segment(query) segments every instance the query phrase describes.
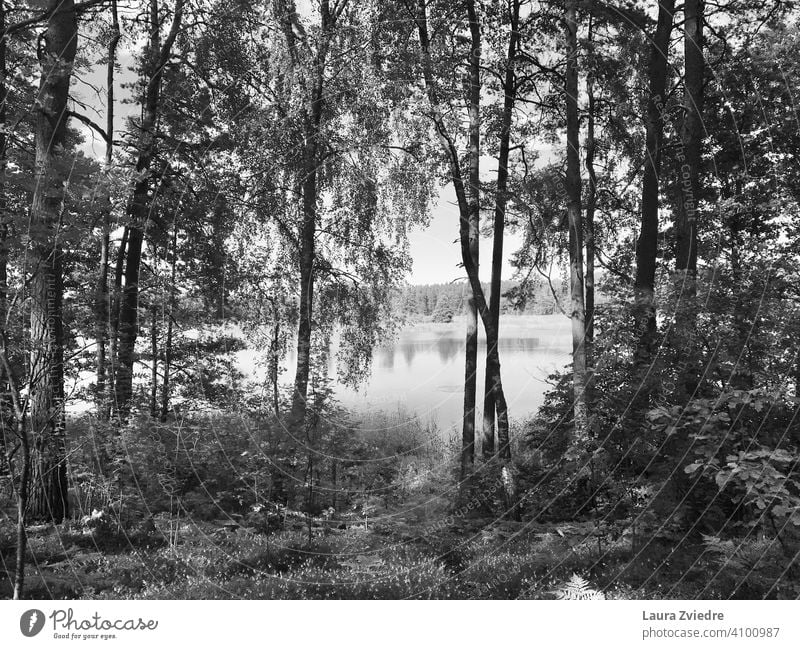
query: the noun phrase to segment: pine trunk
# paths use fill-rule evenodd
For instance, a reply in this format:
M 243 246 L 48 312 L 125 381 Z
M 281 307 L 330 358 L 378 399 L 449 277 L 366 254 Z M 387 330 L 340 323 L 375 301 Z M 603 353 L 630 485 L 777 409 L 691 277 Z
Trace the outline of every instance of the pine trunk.
M 700 192 L 700 175 L 703 125 L 702 120 L 703 98 L 704 56 L 702 47 L 703 0 L 687 0 L 684 5 L 684 55 L 685 63 L 684 86 L 684 112 L 681 132 L 682 152 L 679 156 L 680 166 L 680 198 L 677 211 L 676 286 L 677 299 L 676 314 L 676 340 L 686 358 L 682 366 L 680 383 L 687 396 L 694 394 L 699 382 L 699 349 L 696 330 L 697 226 L 697 211 Z
M 673 23 L 675 0 L 663 0 L 659 5 L 658 20 L 650 51 L 648 74 L 649 80 L 649 94 L 645 118 L 646 130 L 646 143 L 645 160 L 642 184 L 641 219 L 640 233 L 636 248 L 636 271 L 634 287 L 634 310 L 637 339 L 636 362 L 640 368 L 646 367 L 651 360 L 656 331 L 655 278 L 657 263 L 658 239 L 659 176 L 662 153 L 666 86 L 668 67 L 668 52 Z
M 37 103 L 36 142 L 36 179 L 30 215 L 31 229 L 30 271 L 31 336 L 30 387 L 31 427 L 33 436 L 31 485 L 32 491 L 28 508 L 28 520 L 61 522 L 68 513 L 66 463 L 63 362 L 62 285 L 62 257 L 58 241 L 62 203 L 64 199 L 58 153 L 65 146 L 69 87 L 72 69 L 77 49 L 77 20 L 73 0 L 52 0 L 47 4 L 51 14 L 45 36 L 40 61 L 42 73 Z

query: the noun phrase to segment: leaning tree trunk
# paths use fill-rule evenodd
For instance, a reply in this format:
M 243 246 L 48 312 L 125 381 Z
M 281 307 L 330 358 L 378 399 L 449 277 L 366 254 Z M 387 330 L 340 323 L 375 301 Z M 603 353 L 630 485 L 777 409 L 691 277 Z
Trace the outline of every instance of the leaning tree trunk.
M 668 52 L 673 23 L 675 0 L 662 0 L 659 4 L 658 20 L 651 47 L 648 71 L 649 83 L 649 93 L 645 119 L 646 131 L 645 138 L 646 146 L 642 188 L 640 233 L 636 248 L 636 270 L 634 286 L 634 310 L 636 339 L 636 351 L 635 358 L 637 366 L 644 369 L 649 363 L 652 355 L 656 332 L 655 280 L 657 260 L 658 237 L 659 177 L 662 150 L 666 85 L 668 68 Z
M 583 227 L 581 205 L 581 186 L 579 152 L 578 81 L 577 62 L 578 56 L 576 6 L 575 0 L 570 0 L 566 6 L 565 27 L 567 58 L 565 85 L 566 107 L 567 151 L 566 190 L 569 237 L 571 316 L 572 323 L 574 424 L 573 441 L 577 442 L 586 438 L 588 431 L 588 411 L 586 397 L 585 319 L 583 253 Z
M 500 131 L 500 137 L 493 231 L 493 241 L 489 309 L 490 315 L 493 325 L 492 338 L 487 331 L 487 367 L 491 366 L 493 354 L 498 358 L 496 373 L 500 373 L 499 362 L 499 325 L 504 233 L 508 195 L 507 190 L 511 127 L 516 94 L 515 60 L 519 37 L 518 29 L 520 5 L 519 0 L 514 0 L 511 12 L 510 23 L 511 31 L 509 39 L 505 78 L 503 83 L 504 95 L 504 103 Z M 483 421 L 483 458 L 489 460 L 494 454 L 495 414 L 497 407 L 494 391 L 494 376 L 487 370 L 485 380 L 485 391 Z M 500 455 L 505 459 L 510 459 L 510 443 L 507 423 L 503 426 L 498 426 L 498 440 Z M 507 420 L 507 411 L 498 414 Z
M 66 142 L 67 106 L 71 73 L 77 49 L 77 20 L 73 0 L 52 0 L 47 4 L 51 13 L 40 56 L 42 73 L 37 101 L 36 142 L 36 178 L 30 215 L 31 231 L 30 267 L 31 341 L 30 384 L 31 430 L 33 435 L 31 484 L 32 490 L 28 511 L 29 520 L 60 522 L 68 514 L 64 401 L 62 299 L 62 256 L 58 241 L 60 218 L 64 196 L 58 157 Z
M 702 40 L 703 12 L 703 0 L 686 0 L 684 7 L 684 55 L 685 63 L 684 86 L 684 112 L 681 132 L 682 150 L 680 174 L 680 197 L 677 213 L 676 281 L 677 305 L 675 339 L 687 361 L 679 379 L 686 396 L 691 396 L 697 387 L 699 380 L 699 347 L 697 342 L 696 325 L 697 237 L 697 212 L 700 190 L 700 174 L 702 143 L 702 129 L 704 58 Z
M 467 4 L 471 42 L 469 61 L 468 104 L 468 138 L 469 142 L 468 157 L 468 201 L 467 224 L 469 244 L 469 253 L 474 266 L 479 267 L 480 173 L 480 59 L 481 37 L 480 26 L 473 0 L 468 0 Z M 478 316 L 474 296 L 469 296 L 467 303 L 467 314 L 465 348 L 465 364 L 461 464 L 461 485 L 465 485 L 472 472 L 474 461 L 475 435 L 475 415 L 477 383 L 478 329 Z
M 150 34 L 148 43 L 149 53 L 143 74 L 147 82 L 144 89 L 143 106 L 136 167 L 137 177 L 127 209 L 127 215 L 129 220 L 127 250 L 124 276 L 125 284 L 121 296 L 119 310 L 119 323 L 115 385 L 115 402 L 116 414 L 121 421 L 126 421 L 130 413 L 132 398 L 132 383 L 135 359 L 135 348 L 139 329 L 138 314 L 139 292 L 139 279 L 143 240 L 150 210 L 150 172 L 156 149 L 155 131 L 160 101 L 161 83 L 164 67 L 169 60 L 174 42 L 180 28 L 185 0 L 177 0 L 169 33 L 162 44 L 160 38 L 160 26 L 157 0 L 151 0 Z

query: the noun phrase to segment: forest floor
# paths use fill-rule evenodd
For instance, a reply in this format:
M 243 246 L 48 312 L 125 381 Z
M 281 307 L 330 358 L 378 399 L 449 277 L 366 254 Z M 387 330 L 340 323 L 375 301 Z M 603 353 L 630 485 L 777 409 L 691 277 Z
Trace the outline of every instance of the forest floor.
M 636 551 L 630 537 L 613 539 L 590 522 L 541 523 L 500 520 L 478 515 L 460 518 L 446 513 L 453 508 L 437 496 L 417 494 L 416 498 L 366 519 L 358 516 L 346 524 L 287 516 L 280 530 L 263 531 L 235 521 L 197 521 L 158 515 L 136 530 L 124 532 L 72 522 L 30 528 L 26 597 L 33 599 L 87 598 L 226 599 L 449 599 L 553 599 L 567 595 L 576 598 L 664 598 L 719 597 L 721 592 L 709 588 L 709 563 L 702 560 L 702 547 L 675 548 L 652 542 Z M 0 599 L 11 596 L 14 551 L 11 520 L 0 522 L 0 549 L 4 574 L 0 574 Z

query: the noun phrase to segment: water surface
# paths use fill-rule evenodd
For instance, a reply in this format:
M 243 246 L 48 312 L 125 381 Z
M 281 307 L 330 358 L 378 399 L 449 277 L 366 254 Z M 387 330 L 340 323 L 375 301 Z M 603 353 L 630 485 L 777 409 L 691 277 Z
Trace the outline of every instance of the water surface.
M 358 391 L 337 385 L 337 396 L 344 405 L 355 410 L 379 409 L 391 412 L 402 411 L 436 423 L 445 434 L 453 429 L 460 430 L 463 406 L 464 358 L 465 326 L 463 322 L 419 324 L 405 328 L 396 340 L 375 350 L 371 374 Z M 502 377 L 511 419 L 518 420 L 533 413 L 541 404 L 548 385 L 545 381 L 548 375 L 570 362 L 570 323 L 566 317 L 558 316 L 510 316 L 501 321 L 500 351 Z M 485 338 L 482 333 L 479 342 L 479 370 L 477 382 L 480 396 L 484 383 Z M 482 398 L 478 398 L 478 423 L 482 414 Z M 294 359 L 288 359 L 287 367 L 294 369 Z

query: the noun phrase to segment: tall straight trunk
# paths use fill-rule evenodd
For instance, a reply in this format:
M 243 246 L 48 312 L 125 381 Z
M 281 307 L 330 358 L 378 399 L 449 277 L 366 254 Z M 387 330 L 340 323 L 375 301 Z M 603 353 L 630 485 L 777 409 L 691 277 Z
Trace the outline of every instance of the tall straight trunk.
M 62 282 L 62 255 L 58 241 L 63 200 L 63 183 L 58 168 L 58 155 L 66 144 L 67 104 L 71 73 L 77 49 L 77 19 L 73 0 L 50 0 L 47 7 L 51 11 L 40 57 L 42 75 L 37 99 L 36 142 L 36 175 L 30 216 L 32 241 L 30 254 L 31 354 L 29 383 L 33 444 L 31 461 L 32 471 L 32 490 L 28 512 L 30 520 L 61 522 L 68 513 L 63 365 Z
M 423 78 L 431 110 L 433 122 L 449 167 L 450 177 L 454 187 L 459 211 L 459 237 L 462 261 L 470 284 L 471 294 L 484 327 L 488 339 L 497 339 L 497 330 L 490 316 L 489 308 L 471 252 L 469 233 L 469 204 L 459 155 L 453 139 L 448 130 L 440 106 L 438 88 L 434 77 L 430 49 L 427 15 L 427 0 L 418 0 L 415 18 L 422 55 Z M 507 407 L 501 379 L 499 356 L 496 346 L 487 352 L 487 372 L 492 378 L 492 388 L 498 415 L 498 438 L 507 434 L 508 426 Z
M 109 317 L 110 309 L 108 283 L 109 250 L 110 242 L 110 223 L 111 201 L 109 196 L 102 212 L 102 224 L 100 258 L 96 290 L 95 321 L 96 355 L 96 409 L 99 419 L 106 419 L 108 394 L 107 385 L 107 341 L 109 334 Z M 107 76 L 106 132 L 107 136 L 105 155 L 105 173 L 109 175 L 112 165 L 114 121 L 114 78 L 116 59 L 116 51 L 120 38 L 120 29 L 116 0 L 111 1 L 112 24 L 112 34 L 108 45 Z
M 586 394 L 585 315 L 584 290 L 583 225 L 581 203 L 581 185 L 579 151 L 578 78 L 577 62 L 578 54 L 576 1 L 571 0 L 566 4 L 565 21 L 565 31 L 567 54 L 565 85 L 566 107 L 567 165 L 566 176 L 567 210 L 569 233 L 570 287 L 573 359 L 574 441 L 585 439 L 588 430 L 588 412 Z
M 584 225 L 585 233 L 585 341 L 587 372 L 587 387 L 588 401 L 591 402 L 591 387 L 594 370 L 594 327 L 595 293 L 595 224 L 594 220 L 597 200 L 597 181 L 594 163 L 596 152 L 595 127 L 595 118 L 596 104 L 594 90 L 594 72 L 591 68 L 587 75 L 586 83 L 588 104 L 587 109 L 587 128 L 585 166 L 588 176 L 588 193 L 586 201 L 586 212 Z M 590 16 L 589 29 L 589 41 L 591 47 L 592 31 L 592 20 Z
M 150 325 L 150 336 L 152 363 L 151 365 L 150 398 L 150 415 L 154 420 L 158 415 L 158 363 L 159 356 L 158 337 L 158 329 L 157 325 L 158 315 L 158 309 L 154 298 L 150 306 L 150 314 L 151 318 Z
M 516 95 L 515 60 L 517 53 L 519 34 L 518 30 L 520 6 L 519 0 L 512 0 L 510 21 L 510 32 L 505 76 L 503 85 L 504 93 L 504 101 L 501 125 L 493 231 L 493 243 L 490 288 L 489 309 L 493 330 L 491 340 L 487 331 L 487 368 L 491 365 L 492 353 L 496 354 L 499 360 L 499 325 L 504 233 L 508 195 L 508 164 L 510 148 L 511 125 Z M 484 459 L 488 459 L 495 454 L 495 415 L 497 408 L 493 387 L 495 378 L 488 370 L 485 375 L 483 426 L 483 442 L 482 451 Z M 510 459 L 510 443 L 507 424 L 503 427 L 498 426 L 498 439 L 500 455 L 506 459 Z M 497 414 L 507 420 L 507 412 Z M 497 373 L 500 371 L 498 362 Z
M 676 337 L 686 358 L 680 379 L 683 390 L 690 396 L 696 389 L 699 379 L 699 366 L 696 326 L 697 234 L 697 210 L 700 192 L 700 172 L 702 149 L 702 128 L 704 60 L 702 36 L 704 5 L 703 0 L 687 0 L 684 4 L 684 58 L 685 62 L 684 85 L 684 110 L 681 131 L 682 155 L 680 155 L 680 198 L 677 212 L 676 285 L 678 296 L 676 324 Z
M 166 331 L 166 337 L 164 347 L 164 360 L 160 418 L 161 422 L 166 422 L 168 417 L 170 397 L 170 376 L 173 352 L 173 335 L 175 300 L 175 287 L 177 272 L 177 226 L 174 222 L 171 243 L 171 260 L 170 277 Z
M 142 115 L 136 166 L 137 178 L 127 208 L 127 215 L 130 223 L 124 276 L 125 285 L 122 291 L 119 310 L 119 325 L 117 353 L 117 370 L 115 384 L 115 405 L 118 418 L 123 421 L 129 417 L 132 399 L 132 382 L 135 359 L 135 348 L 138 332 L 139 273 L 142 255 L 142 245 L 149 214 L 150 169 L 156 152 L 155 130 L 160 101 L 161 83 L 164 67 L 169 60 L 174 42 L 180 28 L 185 0 L 177 0 L 169 33 L 163 43 L 161 43 L 158 4 L 157 0 L 150 0 L 150 33 L 148 46 L 149 54 L 142 74 L 146 81 L 143 98 Z
M 471 43 L 469 61 L 468 102 L 468 117 L 469 121 L 468 134 L 469 147 L 468 152 L 468 229 L 469 251 L 472 263 L 475 267 L 479 266 L 480 188 L 480 58 L 481 38 L 480 25 L 475 8 L 474 0 L 467 0 L 467 6 Z M 478 329 L 478 316 L 474 296 L 469 296 L 467 303 L 467 314 L 465 348 L 465 364 L 461 464 L 461 479 L 463 483 L 471 474 L 474 463 L 475 433 L 475 415 L 477 383 Z
M 662 153 L 665 97 L 668 66 L 668 53 L 674 17 L 675 0 L 662 0 L 659 4 L 658 21 L 651 45 L 648 72 L 649 93 L 645 118 L 645 160 L 642 184 L 641 217 L 640 233 L 636 248 L 636 269 L 634 287 L 634 305 L 635 327 L 637 337 L 635 358 L 637 366 L 646 367 L 652 356 L 656 330 L 655 281 L 657 261 L 658 236 L 659 178 Z

